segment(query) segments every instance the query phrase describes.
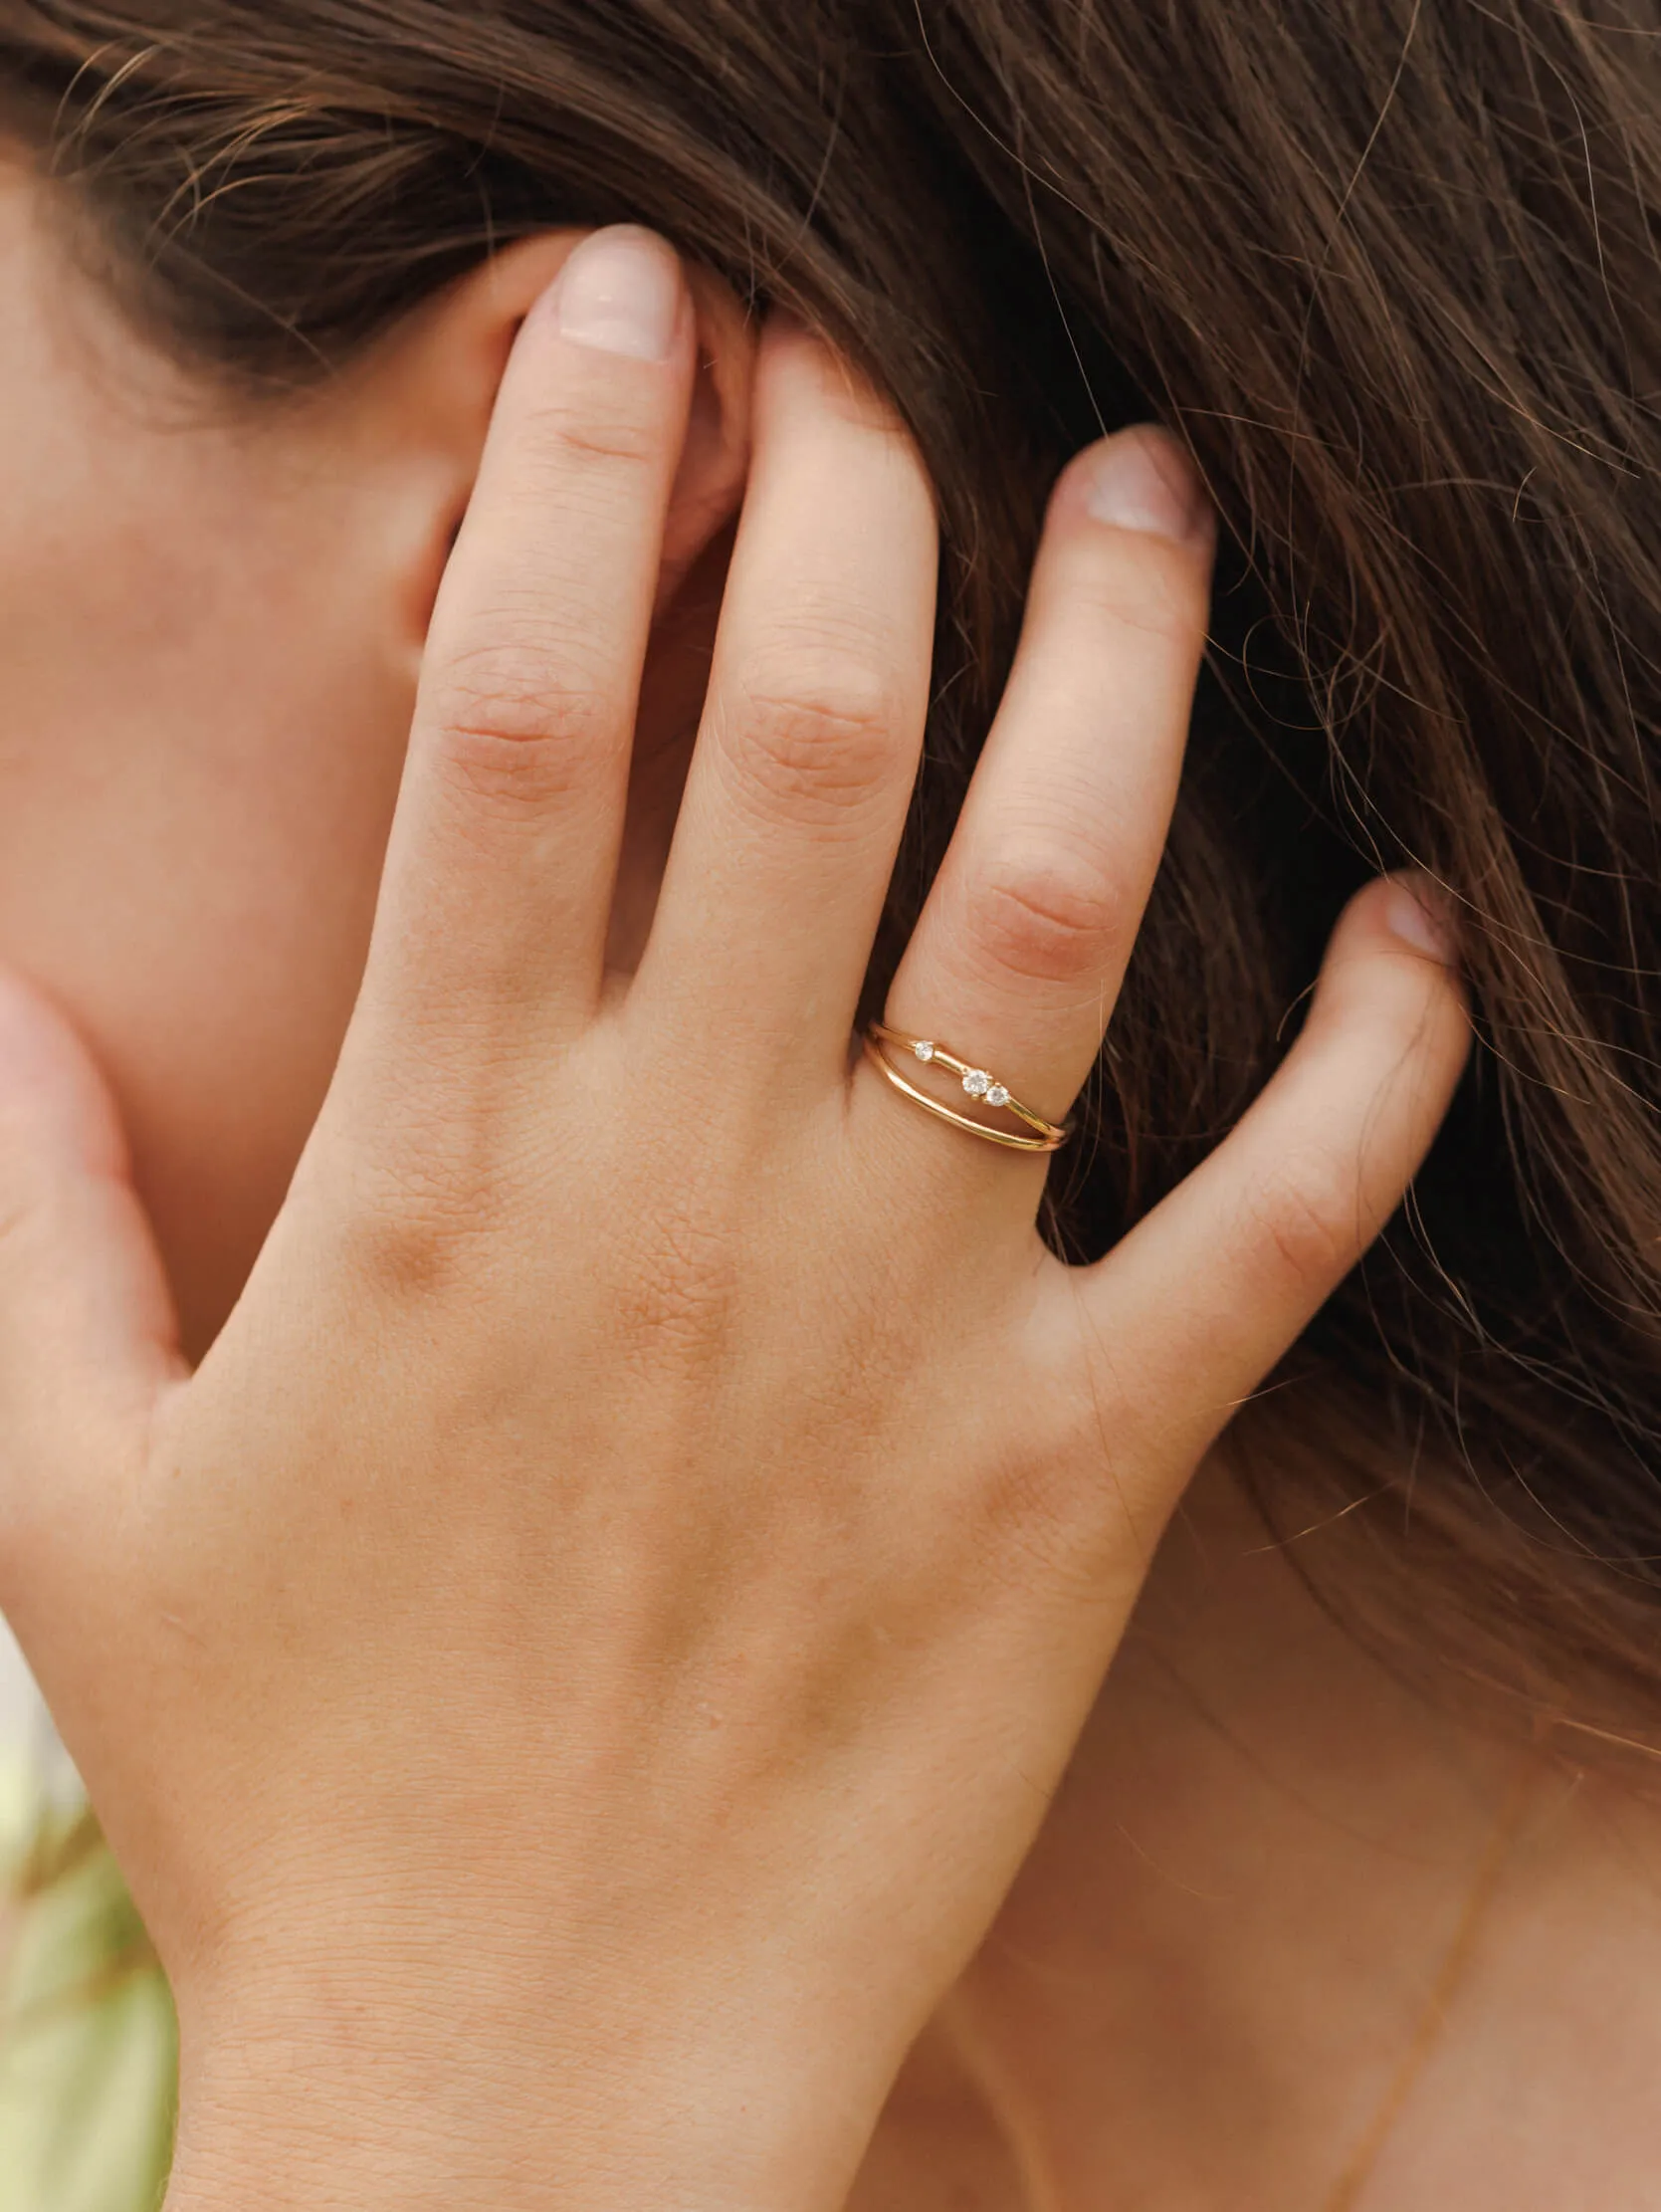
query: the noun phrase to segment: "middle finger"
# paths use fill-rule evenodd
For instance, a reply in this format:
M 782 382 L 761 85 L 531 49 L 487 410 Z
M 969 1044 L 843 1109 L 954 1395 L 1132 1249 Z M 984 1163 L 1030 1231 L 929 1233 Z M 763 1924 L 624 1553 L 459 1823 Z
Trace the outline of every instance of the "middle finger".
M 727 1057 L 747 1043 L 808 1074 L 841 1080 L 848 1039 L 915 779 L 928 704 L 938 553 L 933 496 L 916 450 L 887 406 L 823 345 L 794 325 L 772 326 L 757 360 L 754 461 L 718 631 L 710 689 L 650 941 L 631 995 L 656 1030 L 692 1042 L 719 1030 Z

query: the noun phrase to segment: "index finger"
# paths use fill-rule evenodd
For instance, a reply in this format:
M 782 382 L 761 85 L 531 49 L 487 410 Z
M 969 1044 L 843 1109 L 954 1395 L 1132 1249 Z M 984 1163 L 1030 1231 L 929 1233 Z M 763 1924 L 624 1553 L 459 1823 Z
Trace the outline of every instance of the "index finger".
M 520 329 L 504 378 L 475 493 L 436 606 L 373 939 L 365 995 L 376 1008 L 423 1019 L 465 1005 L 470 1032 L 519 1024 L 579 1026 L 596 1001 L 624 813 L 633 733 L 669 499 L 685 436 L 695 372 L 695 320 L 678 258 L 662 239 L 625 225 L 584 240 Z

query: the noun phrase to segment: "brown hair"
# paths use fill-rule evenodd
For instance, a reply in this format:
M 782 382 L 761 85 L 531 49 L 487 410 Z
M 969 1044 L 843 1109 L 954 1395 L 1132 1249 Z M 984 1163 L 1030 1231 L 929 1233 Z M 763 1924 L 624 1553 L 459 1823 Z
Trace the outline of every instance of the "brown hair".
M 1212 643 L 1175 833 L 1089 1106 L 1094 1134 L 1053 1190 L 1053 1235 L 1072 1251 L 1096 1250 L 1193 1164 L 1264 1080 L 1343 897 L 1369 872 L 1410 859 L 1449 887 L 1459 907 L 1482 1046 L 1409 1212 L 1321 1320 L 1256 1420 L 1248 1467 L 1281 1525 L 1362 1500 L 1348 1524 L 1400 1595 L 1435 1572 L 1445 1614 L 1537 1692 L 1597 1676 L 1653 1705 L 1661 1671 L 1661 1393 L 1658 1388 L 1661 811 L 1654 741 L 1661 704 L 1661 291 L 1653 226 L 1661 201 L 1661 21 L 1643 1 L 1444 0 L 0 0 L 0 99 L 65 194 L 83 246 L 139 317 L 177 348 L 256 389 L 320 373 L 497 243 L 553 222 L 644 219 L 756 298 L 785 300 L 867 363 L 911 421 L 939 490 L 945 547 L 937 696 L 928 761 L 873 989 L 936 862 L 1009 653 L 1043 493 L 1062 459 L 1106 423 L 1155 413 L 1191 443 L 1226 525 Z

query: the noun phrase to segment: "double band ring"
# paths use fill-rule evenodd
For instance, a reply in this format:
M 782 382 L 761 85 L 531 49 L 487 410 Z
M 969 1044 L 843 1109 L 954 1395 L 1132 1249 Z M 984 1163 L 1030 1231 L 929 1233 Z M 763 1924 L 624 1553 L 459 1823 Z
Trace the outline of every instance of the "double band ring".
M 880 1022 L 872 1022 L 865 1031 L 864 1049 L 892 1086 L 934 1115 L 987 1142 L 1025 1152 L 1052 1153 L 1071 1135 L 1072 1124 L 1055 1125 L 1018 1101 L 1005 1085 L 984 1069 L 963 1061 L 933 1040 L 900 1032 Z M 964 1093 L 992 1108 L 1005 1110 L 1032 1131 L 1031 1135 L 992 1127 L 952 1108 L 910 1081 L 890 1055 L 890 1048 L 907 1051 L 919 1062 L 940 1067 L 959 1078 Z

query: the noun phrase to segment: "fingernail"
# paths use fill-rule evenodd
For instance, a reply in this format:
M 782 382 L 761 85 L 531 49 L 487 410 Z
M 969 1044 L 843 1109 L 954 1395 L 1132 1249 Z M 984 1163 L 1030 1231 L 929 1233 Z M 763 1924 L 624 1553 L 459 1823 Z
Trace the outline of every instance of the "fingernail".
M 560 335 L 578 344 L 646 360 L 663 360 L 671 349 L 681 310 L 682 280 L 678 259 L 665 241 L 643 228 L 627 225 L 603 229 L 581 243 L 567 259 L 555 289 L 554 303 Z
M 1136 427 L 1113 438 L 1099 458 L 1086 506 L 1094 519 L 1114 527 L 1152 534 L 1181 543 L 1199 534 L 1208 511 L 1203 492 L 1186 457 L 1166 437 L 1155 431 Z
M 1427 877 L 1393 878 L 1384 904 L 1383 917 L 1388 930 L 1407 945 L 1447 966 L 1456 964 L 1456 934 L 1446 897 Z

